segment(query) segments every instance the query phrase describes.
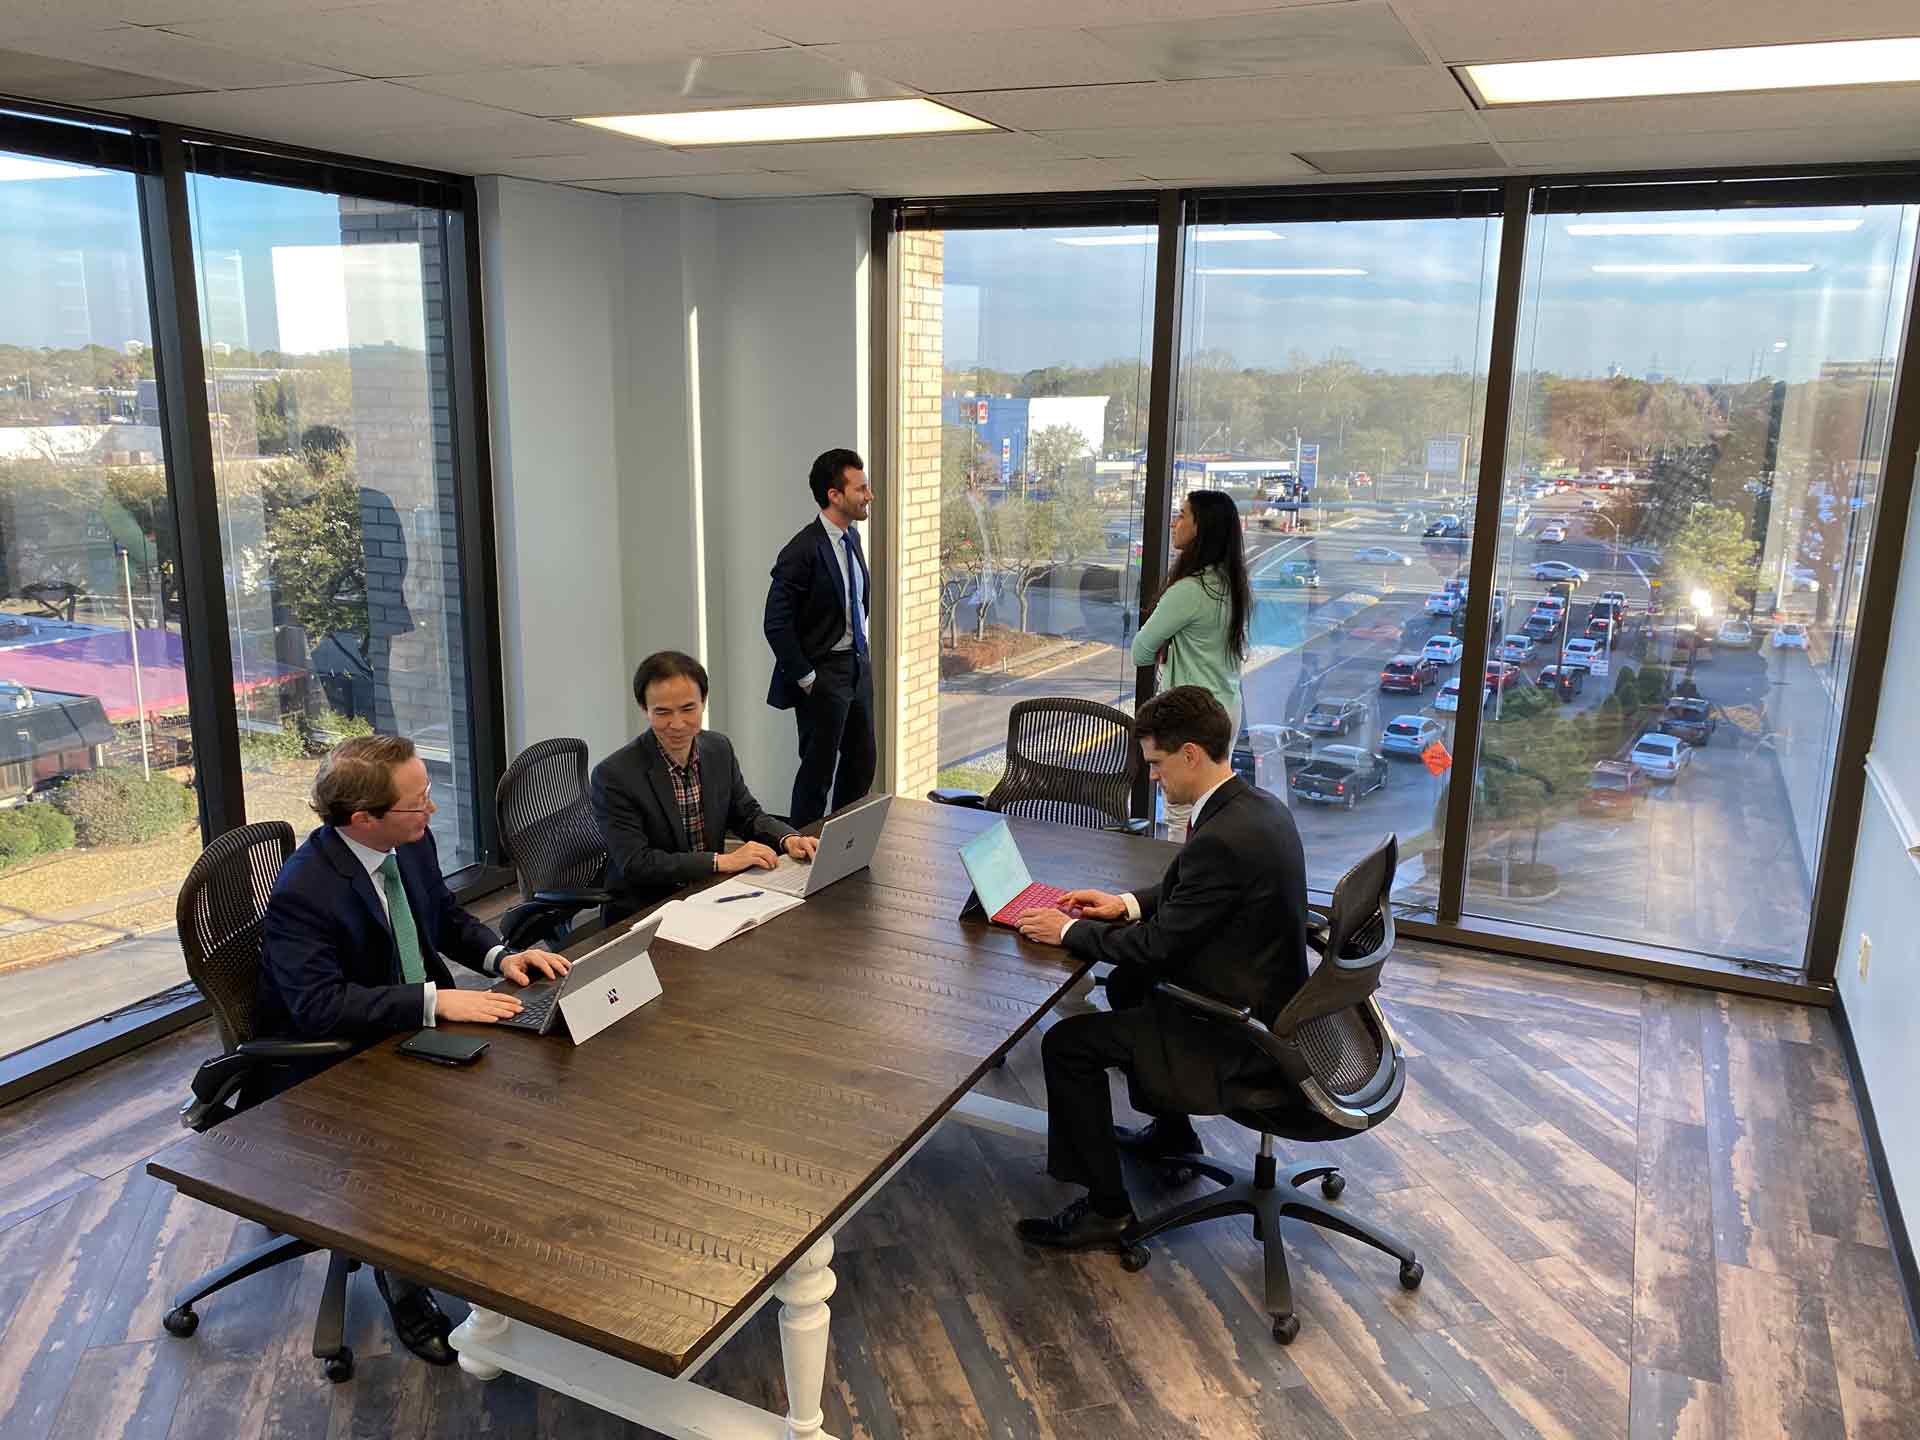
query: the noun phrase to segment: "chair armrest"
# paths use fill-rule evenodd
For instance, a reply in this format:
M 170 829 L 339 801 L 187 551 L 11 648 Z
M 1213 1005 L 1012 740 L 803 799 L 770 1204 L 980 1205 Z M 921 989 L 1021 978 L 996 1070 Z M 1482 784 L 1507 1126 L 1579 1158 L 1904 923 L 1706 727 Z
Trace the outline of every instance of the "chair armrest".
M 1331 917 L 1326 913 L 1308 906 L 1307 915 L 1306 940 L 1308 945 L 1316 951 L 1324 956 L 1331 929 Z
M 538 905 L 579 909 L 610 903 L 613 897 L 610 892 L 600 889 L 580 889 L 576 890 L 555 890 L 535 892 L 531 898 L 531 903 Z
M 1151 819 L 1131 818 L 1122 823 L 1103 827 L 1106 833 L 1122 833 L 1136 836 L 1149 837 L 1153 834 L 1154 823 Z
M 239 1056 L 270 1063 L 342 1056 L 354 1052 L 354 1042 L 342 1039 L 302 1040 L 294 1039 L 271 1039 L 242 1042 L 233 1053 Z
M 986 809 L 986 796 L 977 792 L 960 789 L 936 789 L 929 792 L 927 798 L 935 803 L 973 809 Z
M 1238 1024 L 1247 1024 L 1251 1019 L 1250 1007 L 1235 1007 L 1169 982 L 1159 982 L 1154 987 L 1155 991 L 1194 1011 L 1211 1018 Z
M 348 1040 L 307 1040 L 281 1039 L 242 1042 L 235 1050 L 201 1064 L 190 1084 L 192 1096 L 179 1110 L 182 1127 L 198 1132 L 209 1128 L 229 1114 L 228 1102 L 252 1074 L 275 1065 L 304 1060 L 342 1057 L 353 1052 L 356 1046 Z

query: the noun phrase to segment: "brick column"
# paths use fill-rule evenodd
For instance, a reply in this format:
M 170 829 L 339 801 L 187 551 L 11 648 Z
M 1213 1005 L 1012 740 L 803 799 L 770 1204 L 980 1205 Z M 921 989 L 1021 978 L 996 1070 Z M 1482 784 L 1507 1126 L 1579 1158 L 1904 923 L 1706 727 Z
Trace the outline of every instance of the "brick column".
M 940 505 L 942 435 L 944 234 L 936 231 L 907 231 L 897 236 L 895 260 L 899 277 L 898 355 L 899 421 L 893 482 L 900 494 L 902 529 L 894 604 L 901 619 L 896 682 L 895 789 L 900 794 L 922 795 L 935 784 L 937 771 L 940 659 Z

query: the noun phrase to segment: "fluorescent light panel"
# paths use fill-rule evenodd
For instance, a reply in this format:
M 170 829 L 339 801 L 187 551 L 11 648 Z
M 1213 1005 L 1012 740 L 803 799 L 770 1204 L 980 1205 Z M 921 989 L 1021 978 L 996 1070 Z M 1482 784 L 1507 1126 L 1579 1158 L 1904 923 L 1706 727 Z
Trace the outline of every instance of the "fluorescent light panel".
M 1620 275 L 1796 274 L 1809 272 L 1815 267 L 1810 263 L 1677 263 L 1673 264 L 1597 264 L 1591 267 L 1593 273 Z
M 1155 244 L 1156 233 L 1150 232 L 1113 235 L 1055 237 L 1057 243 L 1077 247 L 1142 246 Z M 1265 229 L 1197 231 L 1189 237 L 1202 244 L 1259 241 L 1276 241 L 1284 238 L 1281 233 Z
M 868 138 L 994 130 L 994 125 L 923 98 L 911 98 L 619 116 L 575 117 L 581 123 L 622 133 L 663 145 L 684 147 Z
M 1459 67 L 1485 106 L 1619 98 L 1912 83 L 1920 82 L 1920 37 L 1909 37 L 1539 61 L 1472 64 Z
M 1239 277 L 1352 277 L 1365 276 L 1369 273 L 1366 269 L 1345 267 L 1201 267 L 1195 272 L 1201 275 Z
M 1772 234 L 1812 234 L 1853 232 L 1861 227 L 1864 218 L 1842 219 L 1726 220 L 1703 220 L 1640 222 L 1571 223 L 1565 227 L 1567 235 L 1584 237 L 1653 236 L 1738 236 Z

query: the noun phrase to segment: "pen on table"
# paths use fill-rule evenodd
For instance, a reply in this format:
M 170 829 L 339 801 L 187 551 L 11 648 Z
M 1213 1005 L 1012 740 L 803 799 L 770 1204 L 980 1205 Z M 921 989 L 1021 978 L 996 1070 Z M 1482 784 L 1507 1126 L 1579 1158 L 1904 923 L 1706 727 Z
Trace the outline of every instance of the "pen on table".
M 712 902 L 716 904 L 729 903 L 733 901 L 762 897 L 765 892 L 756 890 L 722 897 Z

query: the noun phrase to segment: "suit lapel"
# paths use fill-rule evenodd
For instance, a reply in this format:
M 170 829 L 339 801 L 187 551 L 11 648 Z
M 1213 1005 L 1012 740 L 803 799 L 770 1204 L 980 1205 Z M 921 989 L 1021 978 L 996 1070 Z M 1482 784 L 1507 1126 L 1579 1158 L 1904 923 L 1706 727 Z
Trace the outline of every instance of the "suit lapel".
M 696 737 L 695 750 L 701 764 L 702 803 L 705 827 L 705 848 L 717 852 L 724 850 L 725 827 L 730 796 L 725 793 L 721 768 L 714 760 L 710 732 L 703 731 Z
M 1244 788 L 1244 783 L 1237 775 L 1230 778 L 1219 787 L 1208 800 L 1202 811 L 1193 817 L 1190 826 L 1189 835 L 1216 814 Z
M 666 758 L 656 738 L 649 736 L 652 743 L 645 747 L 648 780 L 671 832 L 679 835 L 682 845 L 689 844 L 668 771 Z
M 391 940 L 392 932 L 387 913 L 371 877 L 356 855 L 347 845 L 334 828 L 329 826 L 323 829 L 322 847 L 330 863 L 345 878 L 360 900 Z
M 833 549 L 834 543 L 824 524 L 816 520 L 813 525 L 817 536 L 817 548 L 824 567 L 821 573 L 831 589 L 835 590 L 839 607 L 844 616 L 846 605 L 845 588 L 841 570 Z

